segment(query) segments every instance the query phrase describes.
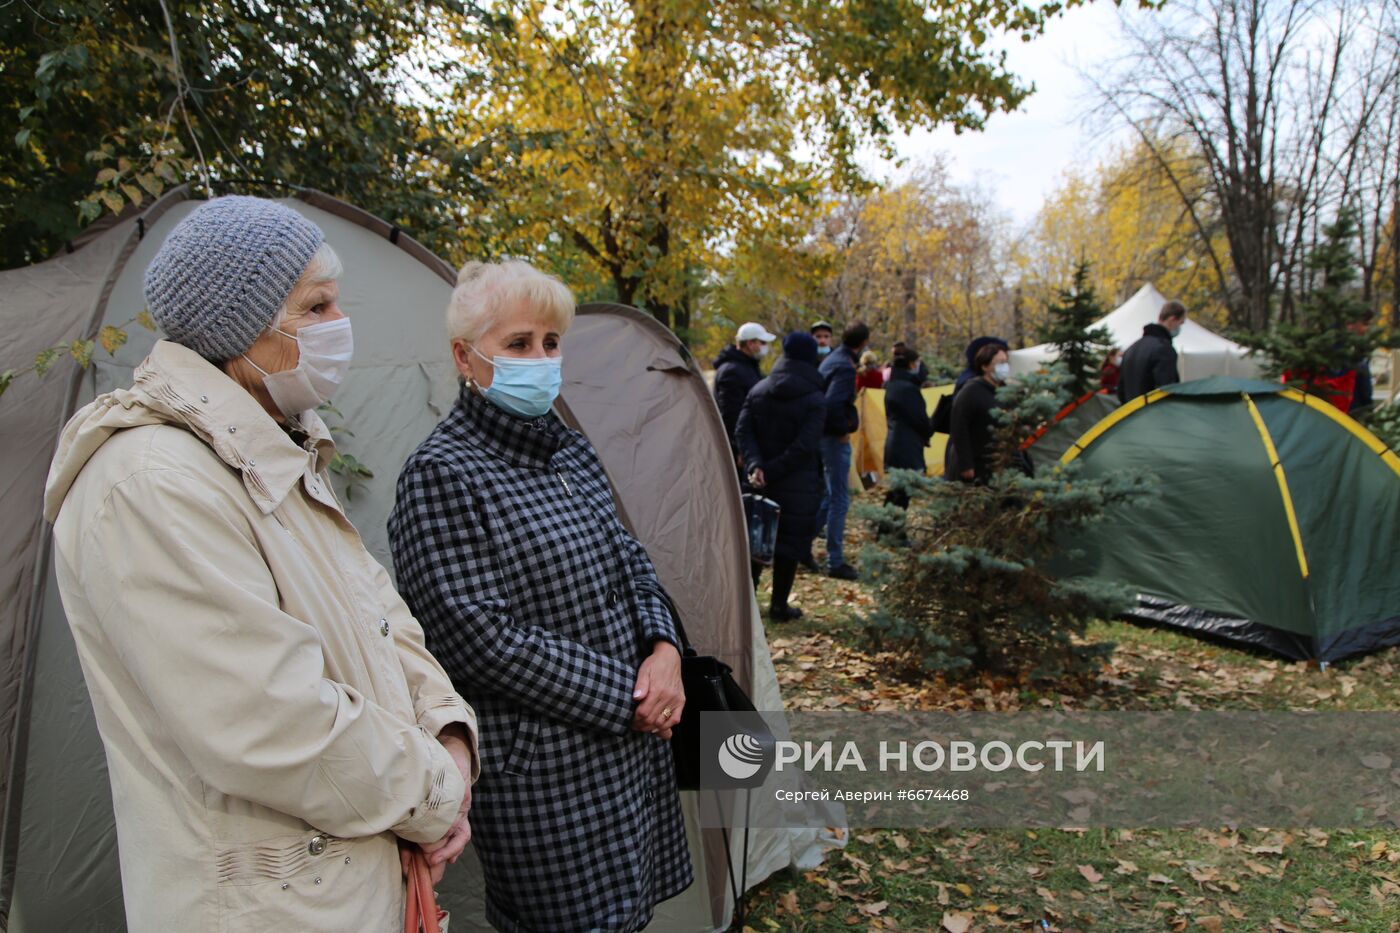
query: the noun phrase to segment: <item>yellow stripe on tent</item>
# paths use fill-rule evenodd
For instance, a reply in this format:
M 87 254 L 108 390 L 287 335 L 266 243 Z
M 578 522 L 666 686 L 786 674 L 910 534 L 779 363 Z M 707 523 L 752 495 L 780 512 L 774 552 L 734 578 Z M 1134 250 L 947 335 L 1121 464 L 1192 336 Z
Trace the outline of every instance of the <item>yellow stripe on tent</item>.
M 1306 580 L 1309 576 L 1309 570 L 1294 507 L 1288 485 L 1285 472 L 1267 427 L 1251 397 L 1246 393 L 1241 394 L 1260 435 L 1278 484 L 1288 523 L 1295 547 L 1302 577 Z
M 1358 438 L 1371 450 L 1380 456 L 1383 460 L 1396 474 L 1400 476 L 1400 457 L 1371 432 L 1354 419 L 1342 412 L 1325 399 L 1288 387 L 1279 394 L 1284 397 L 1323 413 Z
M 1107 431 L 1126 417 L 1159 400 L 1168 394 L 1162 390 L 1158 389 L 1136 398 L 1113 411 L 1083 434 L 1066 452 L 1061 459 L 1061 463 L 1068 463 L 1074 460 L 1090 445 Z

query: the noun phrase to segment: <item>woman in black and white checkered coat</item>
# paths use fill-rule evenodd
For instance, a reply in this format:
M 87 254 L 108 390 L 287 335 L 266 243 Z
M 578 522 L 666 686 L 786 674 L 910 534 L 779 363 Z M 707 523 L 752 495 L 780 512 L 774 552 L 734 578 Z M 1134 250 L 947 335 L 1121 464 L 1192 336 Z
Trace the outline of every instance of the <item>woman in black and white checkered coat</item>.
M 676 633 L 647 552 L 619 523 L 606 476 L 591 444 L 549 411 L 559 389 L 560 339 L 573 318 L 574 302 L 564 283 L 516 260 L 497 264 L 471 264 L 462 271 L 447 313 L 454 361 L 465 382 L 454 408 L 404 465 L 388 525 L 399 587 L 426 633 L 428 646 L 479 715 L 481 772 L 471 810 L 472 837 L 484 868 L 488 919 L 502 932 L 631 931 L 647 925 L 656 904 L 683 891 L 694 879 L 668 741 L 684 706 Z

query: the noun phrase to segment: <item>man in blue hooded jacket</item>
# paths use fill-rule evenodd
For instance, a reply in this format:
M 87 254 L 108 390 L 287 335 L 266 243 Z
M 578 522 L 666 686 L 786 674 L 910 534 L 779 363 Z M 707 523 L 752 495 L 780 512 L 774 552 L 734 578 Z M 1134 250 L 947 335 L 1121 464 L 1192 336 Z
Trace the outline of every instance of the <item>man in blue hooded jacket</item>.
M 869 341 L 869 327 L 862 322 L 854 322 L 846 327 L 842 335 L 841 346 L 834 349 L 821 363 L 819 369 L 825 385 L 826 418 L 821 445 L 825 487 L 822 506 L 818 516 L 818 527 L 825 523 L 828 555 L 828 575 L 836 579 L 855 580 L 858 576 L 856 569 L 845 561 L 843 547 L 845 522 L 850 500 L 848 481 L 851 462 L 850 435 L 859 428 L 859 418 L 855 403 L 858 360 Z

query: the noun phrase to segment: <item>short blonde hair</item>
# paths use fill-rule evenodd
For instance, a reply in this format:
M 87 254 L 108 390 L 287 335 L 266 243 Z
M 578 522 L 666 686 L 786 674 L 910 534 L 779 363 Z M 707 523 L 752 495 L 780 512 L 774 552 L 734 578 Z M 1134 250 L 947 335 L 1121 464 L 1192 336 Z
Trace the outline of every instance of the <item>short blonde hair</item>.
M 574 317 L 575 303 L 572 293 L 558 277 L 544 273 L 522 259 L 509 259 L 494 263 L 470 262 L 462 267 L 446 311 L 446 322 L 450 340 L 463 339 L 474 343 L 495 324 L 504 310 L 514 304 L 524 304 L 544 315 L 562 336 Z
M 308 288 L 340 279 L 343 272 L 343 264 L 329 243 L 323 241 L 309 261 L 306 267 L 277 312 L 269 326 L 274 329 L 280 328 L 293 305 L 293 301 Z

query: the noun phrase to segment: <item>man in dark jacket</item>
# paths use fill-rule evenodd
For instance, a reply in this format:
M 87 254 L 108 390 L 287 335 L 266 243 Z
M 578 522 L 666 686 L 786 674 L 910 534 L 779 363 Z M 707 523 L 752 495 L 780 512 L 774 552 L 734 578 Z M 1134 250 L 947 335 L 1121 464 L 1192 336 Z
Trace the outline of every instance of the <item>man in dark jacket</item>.
M 1168 301 L 1161 309 L 1158 323 L 1145 325 L 1143 336 L 1124 353 L 1119 376 L 1118 397 L 1124 403 L 1161 387 L 1180 382 L 1177 362 L 1178 356 L 1171 343 L 1184 326 L 1187 311 L 1179 301 Z
M 825 523 L 828 555 L 828 575 L 837 579 L 855 580 L 859 574 L 844 560 L 843 543 L 846 514 L 849 507 L 848 479 L 851 461 L 850 435 L 859 428 L 859 416 L 855 405 L 858 358 L 869 342 L 869 329 L 863 322 L 854 322 L 843 330 L 841 346 L 833 350 L 821 363 L 820 370 L 825 386 L 826 418 L 821 444 L 822 464 L 825 476 L 825 492 L 818 518 L 818 527 Z
M 731 447 L 737 456 L 739 449 L 734 439 L 740 410 L 748 393 L 762 378 L 759 361 L 768 351 L 768 345 L 778 338 L 759 324 L 750 322 L 739 326 L 734 344 L 725 348 L 715 360 L 714 397 L 720 412 Z
M 810 548 L 817 529 L 816 517 L 822 494 L 820 451 L 825 414 L 822 379 L 816 367 L 817 343 L 810 335 L 794 332 L 783 340 L 784 356 L 748 396 L 739 416 L 737 437 L 753 487 L 779 504 L 780 511 L 773 565 L 773 585 L 770 619 L 779 622 L 800 617 L 802 611 L 787 604 L 798 564 L 811 558 Z

